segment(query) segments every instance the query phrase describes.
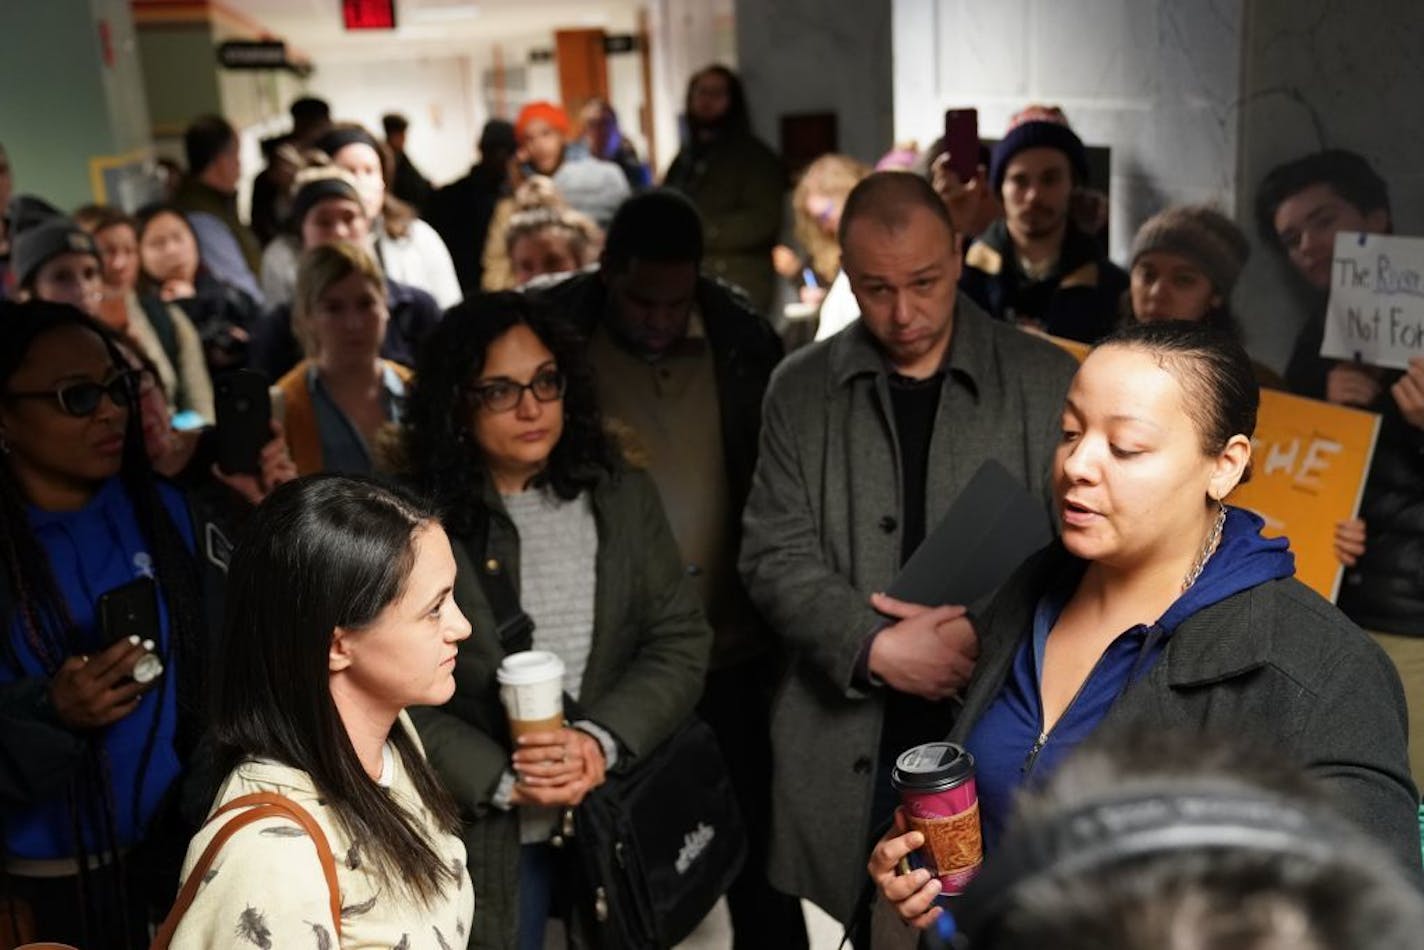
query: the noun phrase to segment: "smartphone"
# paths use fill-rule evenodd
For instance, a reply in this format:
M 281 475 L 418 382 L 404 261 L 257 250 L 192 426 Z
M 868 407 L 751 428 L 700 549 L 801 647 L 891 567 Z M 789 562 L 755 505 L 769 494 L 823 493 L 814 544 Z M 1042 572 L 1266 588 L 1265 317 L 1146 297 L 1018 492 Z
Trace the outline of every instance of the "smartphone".
M 105 592 L 98 598 L 98 610 L 101 632 L 106 643 L 110 644 L 135 636 L 143 640 L 159 640 L 160 628 L 156 586 L 152 578 L 140 577 L 135 580 Z
M 215 383 L 216 430 L 219 467 L 227 473 L 259 474 L 261 449 L 271 440 L 271 401 L 266 377 L 251 370 L 238 370 L 222 375 Z
M 949 167 L 961 181 L 966 183 L 975 177 L 979 162 L 980 142 L 977 109 L 947 109 L 944 116 L 944 147 L 950 154 Z

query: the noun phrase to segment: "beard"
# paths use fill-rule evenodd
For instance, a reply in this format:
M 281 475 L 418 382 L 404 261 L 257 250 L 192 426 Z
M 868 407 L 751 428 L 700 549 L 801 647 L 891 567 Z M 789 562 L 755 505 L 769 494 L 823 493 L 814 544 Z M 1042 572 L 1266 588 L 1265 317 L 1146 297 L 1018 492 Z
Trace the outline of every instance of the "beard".
M 1067 219 L 1066 210 L 1060 211 L 1047 206 L 1034 204 L 1016 214 L 1013 219 L 1017 231 L 1024 237 L 1037 239 L 1051 236 L 1059 231 L 1064 225 Z

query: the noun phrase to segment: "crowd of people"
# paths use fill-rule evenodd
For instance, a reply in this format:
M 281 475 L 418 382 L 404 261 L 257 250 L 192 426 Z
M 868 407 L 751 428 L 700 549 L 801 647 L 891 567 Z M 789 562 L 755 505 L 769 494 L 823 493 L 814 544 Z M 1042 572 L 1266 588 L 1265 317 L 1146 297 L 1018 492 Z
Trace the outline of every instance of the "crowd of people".
M 1329 149 L 1279 165 L 1259 184 L 1254 225 L 1315 305 L 1283 373 L 1248 356 L 1242 333 L 1273 318 L 1231 305 L 1251 244 L 1230 216 L 1209 206 L 1167 206 L 1141 225 L 1122 268 L 1103 247 L 1107 195 L 1092 190 L 1086 148 L 1059 108 L 1029 105 L 963 179 L 946 145 L 891 149 L 875 166 L 830 153 L 790 178 L 779 156 L 753 134 L 747 96 L 735 71 L 713 64 L 688 80 L 685 142 L 658 186 L 608 102 L 534 103 L 485 125 L 469 175 L 437 188 L 410 158 L 405 116 L 385 115 L 381 139 L 309 96 L 291 104 L 292 131 L 266 142 L 247 223 L 238 214 L 239 132 L 221 116 L 199 116 L 184 133 L 186 170 L 169 199 L 142 207 L 54 209 L 0 159 L 0 615 L 6 619 L 0 663 L 0 943 L 44 939 L 90 948 L 332 946 L 543 948 L 560 925 L 573 946 L 599 943 L 559 848 L 568 814 L 612 776 L 635 771 L 693 715 L 712 728 L 747 832 L 747 859 L 726 894 L 736 948 L 809 946 L 801 898 L 843 923 L 856 946 L 1169 946 L 1203 947 L 1416 946 L 1424 919 L 1418 779 L 1424 769 L 1424 361 L 1398 372 L 1320 357 L 1335 234 L 1393 231 L 1387 185 L 1359 154 Z M 1357 518 L 1324 529 L 1345 572 L 1337 608 L 1296 580 L 1291 544 L 1230 498 L 1249 477 L 1262 387 L 1373 411 L 1384 420 Z M 1055 539 L 974 603 L 916 603 L 884 593 L 987 462 L 999 464 L 1032 498 L 1025 516 Z M 963 896 L 906 860 L 927 842 L 900 810 L 890 772 L 905 750 L 948 739 L 973 755 L 985 870 Z M 506 654 L 531 647 L 557 656 L 571 715 L 555 727 L 513 736 L 496 676 Z M 1225 804 L 1210 833 L 1113 844 L 1148 809 L 1187 822 L 1202 799 Z M 814 343 L 783 334 L 775 307 L 785 298 L 820 320 Z M 528 626 L 512 638 L 487 576 L 507 577 Z M 1091 347 L 1081 365 L 1049 336 Z

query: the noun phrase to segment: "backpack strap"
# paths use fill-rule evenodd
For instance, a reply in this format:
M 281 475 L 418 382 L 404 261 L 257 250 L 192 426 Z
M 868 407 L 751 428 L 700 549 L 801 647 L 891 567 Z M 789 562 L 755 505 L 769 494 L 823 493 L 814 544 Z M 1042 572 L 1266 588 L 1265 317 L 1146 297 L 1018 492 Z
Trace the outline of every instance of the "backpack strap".
M 329 892 L 329 901 L 335 937 L 339 943 L 341 932 L 341 907 L 335 860 L 326 836 L 311 814 L 289 798 L 275 793 L 263 792 L 242 796 L 227 803 L 214 812 L 207 824 L 211 824 L 227 813 L 242 809 L 246 810 L 227 819 L 192 868 L 173 906 L 149 950 L 167 950 L 183 917 L 195 899 L 198 890 L 224 844 L 244 826 L 269 818 L 286 818 L 301 826 L 310 837 L 317 851 Z

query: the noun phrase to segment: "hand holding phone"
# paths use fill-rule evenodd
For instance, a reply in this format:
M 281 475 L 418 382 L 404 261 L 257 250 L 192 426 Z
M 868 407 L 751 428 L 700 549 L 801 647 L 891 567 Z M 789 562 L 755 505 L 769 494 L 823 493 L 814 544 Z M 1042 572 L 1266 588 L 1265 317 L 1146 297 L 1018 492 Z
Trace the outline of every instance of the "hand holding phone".
M 218 462 L 220 469 L 231 474 L 259 474 L 261 451 L 272 437 L 270 423 L 272 410 L 267 381 L 261 374 L 248 370 L 239 370 L 222 375 L 215 383 L 215 400 L 217 420 Z
M 136 665 L 146 657 L 154 657 L 142 644 L 133 644 L 129 639 L 120 639 L 95 655 L 70 657 L 61 666 L 51 681 L 49 698 L 56 717 L 67 727 L 77 730 L 101 728 L 119 720 L 135 710 L 151 684 L 137 682 L 132 675 Z
M 979 163 L 980 139 L 978 128 L 977 108 L 963 109 L 950 109 L 945 111 L 943 146 L 949 157 L 948 162 L 949 168 L 963 184 L 975 179 Z

